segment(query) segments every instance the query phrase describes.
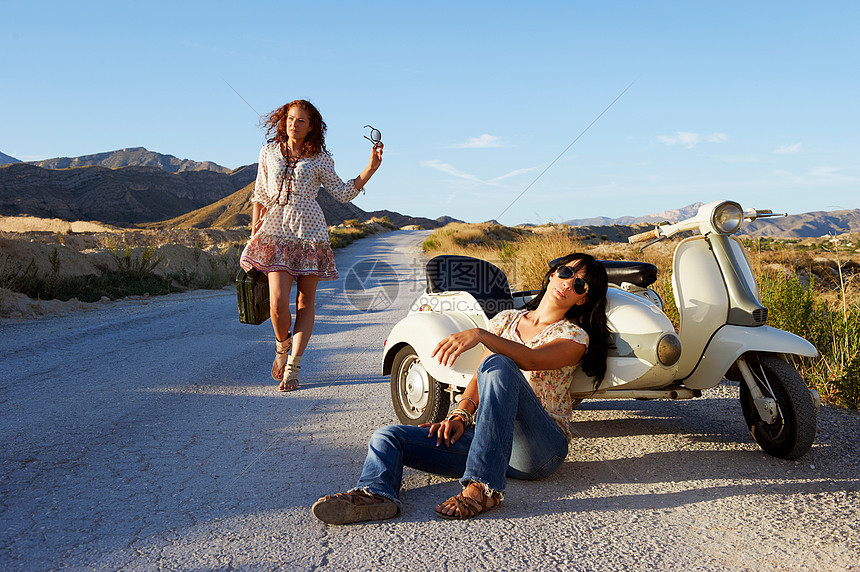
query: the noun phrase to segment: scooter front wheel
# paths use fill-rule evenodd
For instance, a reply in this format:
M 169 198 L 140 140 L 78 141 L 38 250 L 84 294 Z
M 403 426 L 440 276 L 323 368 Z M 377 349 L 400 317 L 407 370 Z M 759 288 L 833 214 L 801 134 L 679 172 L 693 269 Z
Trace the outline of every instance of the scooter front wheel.
M 392 364 L 390 388 L 393 406 L 396 414 L 401 423 L 409 425 L 417 425 L 442 421 L 446 416 L 450 403 L 450 396 L 443 389 L 441 384 L 427 372 L 415 350 L 407 344 L 397 352 Z
M 746 355 L 748 366 L 757 386 L 765 398 L 773 398 L 776 406 L 772 419 L 764 420 L 756 407 L 755 401 L 745 381 L 740 381 L 740 398 L 743 415 L 754 439 L 764 451 L 776 457 L 787 459 L 796 459 L 808 452 L 814 440 L 817 426 L 817 415 L 812 397 L 805 383 L 794 367 L 776 356 L 765 354 Z

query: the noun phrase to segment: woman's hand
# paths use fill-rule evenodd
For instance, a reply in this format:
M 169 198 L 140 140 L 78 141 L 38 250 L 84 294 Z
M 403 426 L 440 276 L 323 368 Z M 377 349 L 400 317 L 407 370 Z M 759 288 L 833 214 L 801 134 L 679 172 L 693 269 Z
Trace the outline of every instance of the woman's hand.
M 439 423 L 425 423 L 418 426 L 421 427 L 429 427 L 429 431 L 428 438 L 436 437 L 437 441 L 436 445 L 437 447 L 444 442 L 447 447 L 455 443 L 463 434 L 465 430 L 465 422 L 459 415 L 455 415 L 451 419 L 447 419 Z
M 381 142 L 373 146 L 368 166 L 353 180 L 353 184 L 357 190 L 362 190 L 372 176 L 381 165 L 382 161 L 383 145 Z
M 481 331 L 478 327 L 450 335 L 438 343 L 430 357 L 436 357 L 440 364 L 447 367 L 452 365 L 458 356 L 464 352 L 478 345 L 481 340 Z
M 251 232 L 251 238 L 253 238 L 259 230 L 263 224 L 263 220 L 264 219 L 260 218 L 253 224 Z
M 250 238 L 253 238 L 262 226 L 267 209 L 263 206 L 258 203 L 254 203 L 253 207 L 252 218 L 252 222 L 251 229 Z
M 369 167 L 374 173 L 380 167 L 382 162 L 383 148 L 383 143 L 379 142 L 372 149 L 369 163 Z

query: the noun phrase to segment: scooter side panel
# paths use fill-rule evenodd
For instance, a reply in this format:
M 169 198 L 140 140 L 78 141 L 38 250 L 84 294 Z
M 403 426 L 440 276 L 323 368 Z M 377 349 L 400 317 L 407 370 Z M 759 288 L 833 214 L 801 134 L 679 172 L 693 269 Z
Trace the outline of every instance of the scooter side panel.
M 609 287 L 607 294 L 607 323 L 613 338 L 607 361 L 607 372 L 600 386 L 600 390 L 617 389 L 659 388 L 670 384 L 676 378 L 677 366 L 664 367 L 657 360 L 657 343 L 664 334 L 675 333 L 674 327 L 666 315 L 648 300 L 615 287 Z M 593 380 L 580 369 L 574 375 L 569 392 L 579 398 L 594 392 Z
M 814 345 L 803 338 L 789 332 L 768 326 L 749 327 L 726 325 L 715 333 L 694 371 L 683 382 L 685 386 L 691 389 L 707 389 L 715 386 L 721 382 L 724 375 L 738 358 L 746 352 L 761 352 L 796 355 L 807 357 L 816 357 L 818 353 Z

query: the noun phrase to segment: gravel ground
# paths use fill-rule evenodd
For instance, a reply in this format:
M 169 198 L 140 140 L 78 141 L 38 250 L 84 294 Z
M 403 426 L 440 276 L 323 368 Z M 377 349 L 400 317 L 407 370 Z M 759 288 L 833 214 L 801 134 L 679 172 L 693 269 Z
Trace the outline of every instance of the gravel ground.
M 421 261 L 414 246 L 427 234 L 405 230 L 358 242 L 337 253 L 341 274 L 364 258 L 391 263 L 401 284 L 392 308 L 362 313 L 350 308 L 345 280 L 320 285 L 317 328 L 302 368 L 302 388 L 293 394 L 278 394 L 268 375 L 273 343 L 269 324 L 256 327 L 238 324 L 233 291 L 199 292 L 115 303 L 60 317 L 0 323 L 0 570 L 633 570 L 857 570 L 860 566 L 860 430 L 858 413 L 824 406 L 819 413 L 818 434 L 811 452 L 795 462 L 772 458 L 756 447 L 744 425 L 735 385 L 723 384 L 692 401 L 585 401 L 576 412 L 570 455 L 557 473 L 540 482 L 509 481 L 504 505 L 480 518 L 460 523 L 435 519 L 432 507 L 460 489 L 456 481 L 406 470 L 403 514 L 390 521 L 339 527 L 321 525 L 308 511 L 316 497 L 353 486 L 360 470 L 367 441 L 374 428 L 394 421 L 387 380 L 380 375 L 381 342 L 418 293 Z

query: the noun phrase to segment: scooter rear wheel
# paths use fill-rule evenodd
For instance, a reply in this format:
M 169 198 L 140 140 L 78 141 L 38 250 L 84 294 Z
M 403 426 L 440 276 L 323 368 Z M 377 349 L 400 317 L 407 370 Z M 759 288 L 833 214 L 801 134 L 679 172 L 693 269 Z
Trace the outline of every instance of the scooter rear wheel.
M 740 380 L 740 398 L 742 411 L 748 427 L 754 439 L 764 451 L 776 457 L 787 459 L 796 459 L 808 452 L 814 440 L 817 426 L 817 415 L 812 397 L 805 383 L 794 367 L 776 356 L 764 354 L 748 355 L 747 362 L 759 388 L 766 397 L 771 397 L 776 401 L 777 411 L 773 422 L 764 421 L 759 414 L 750 391 L 745 381 Z
M 442 421 L 447 414 L 450 403 L 450 396 L 442 389 L 442 384 L 428 373 L 421 362 L 417 353 L 411 346 L 406 345 L 397 352 L 392 364 L 390 388 L 393 406 L 396 414 L 401 423 L 409 425 L 417 425 Z

